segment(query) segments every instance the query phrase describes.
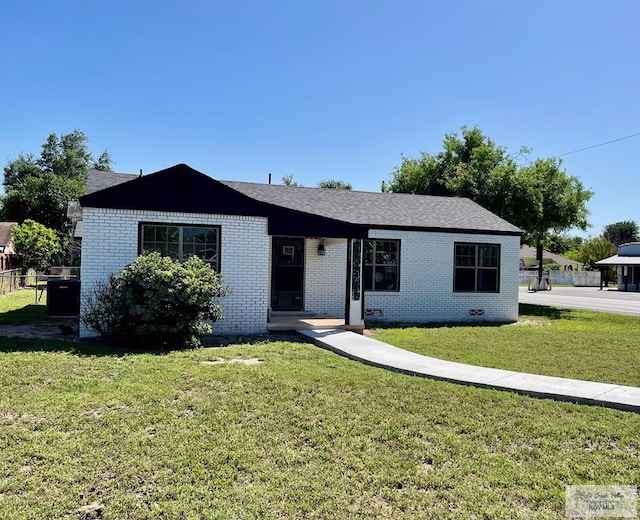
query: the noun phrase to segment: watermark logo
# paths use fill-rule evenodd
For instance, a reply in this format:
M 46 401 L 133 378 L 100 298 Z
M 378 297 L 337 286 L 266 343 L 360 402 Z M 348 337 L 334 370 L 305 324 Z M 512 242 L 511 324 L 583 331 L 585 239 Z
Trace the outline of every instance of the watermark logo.
M 622 485 L 567 485 L 566 490 L 566 504 L 565 513 L 567 517 L 574 518 L 637 518 L 637 487 Z

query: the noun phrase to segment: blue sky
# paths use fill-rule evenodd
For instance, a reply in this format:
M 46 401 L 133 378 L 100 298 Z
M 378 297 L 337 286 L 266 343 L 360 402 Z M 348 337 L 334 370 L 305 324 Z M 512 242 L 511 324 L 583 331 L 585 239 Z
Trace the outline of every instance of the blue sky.
M 405 155 L 439 152 L 444 134 L 476 125 L 493 140 L 515 153 L 523 144 L 533 149 L 533 158 L 554 156 L 640 132 L 640 69 L 638 65 L 640 3 L 630 0 L 607 3 L 584 0 L 523 2 L 505 1 L 300 1 L 113 0 L 104 2 L 65 0 L 27 0 L 0 4 L 0 55 L 3 73 L 0 82 L 0 159 L 3 165 L 21 152 L 38 152 L 47 135 L 81 129 L 88 135 L 93 154 L 109 149 L 118 172 L 151 172 L 183 162 L 218 179 L 266 182 L 269 171 L 277 183 L 286 174 L 308 187 L 328 177 L 348 181 L 358 190 L 377 191 Z M 596 193 L 589 204 L 592 227 L 587 234 L 598 235 L 607 223 L 632 219 L 640 222 L 640 186 L 638 182 L 640 136 L 563 157 L 565 169 Z

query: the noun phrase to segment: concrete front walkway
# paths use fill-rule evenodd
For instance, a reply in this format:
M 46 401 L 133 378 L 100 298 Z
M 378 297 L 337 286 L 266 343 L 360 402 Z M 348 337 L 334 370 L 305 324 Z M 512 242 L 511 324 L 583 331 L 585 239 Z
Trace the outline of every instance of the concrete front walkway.
M 298 330 L 297 333 L 312 341 L 317 345 L 349 358 L 370 365 L 400 372 L 407 374 L 492 389 L 506 390 L 526 395 L 607 407 L 636 412 L 640 412 L 640 388 L 539 375 L 475 366 L 442 360 L 413 353 L 352 332 L 335 329 L 318 330 Z

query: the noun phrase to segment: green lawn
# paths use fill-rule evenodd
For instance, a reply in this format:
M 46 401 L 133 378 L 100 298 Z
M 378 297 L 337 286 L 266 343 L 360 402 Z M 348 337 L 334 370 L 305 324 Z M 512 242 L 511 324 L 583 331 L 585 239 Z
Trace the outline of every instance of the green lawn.
M 538 399 L 420 379 L 365 366 L 304 343 L 276 340 L 163 354 L 135 353 L 62 342 L 0 338 L 0 518 L 14 520 L 40 518 L 91 518 L 82 506 L 102 507 L 93 517 L 107 519 L 203 519 L 479 518 L 564 518 L 565 484 L 637 484 L 640 477 L 640 415 Z M 217 359 L 258 358 L 261 364 L 202 364 Z
M 30 323 L 45 321 L 48 319 L 46 313 L 46 290 L 42 296 L 39 290 L 38 295 L 39 301 L 36 303 L 36 293 L 35 289 L 22 289 L 17 291 L 0 296 L 0 325 L 12 324 L 19 325 Z
M 556 376 L 635 386 L 640 386 L 640 319 L 636 317 L 526 305 L 520 305 L 520 321 L 516 324 L 493 326 L 385 327 L 376 329 L 375 337 L 380 340 L 414 352 L 443 359 L 484 366 Z
M 640 414 L 557 402 L 427 380 L 368 367 L 291 338 L 254 339 L 225 346 L 159 354 L 114 349 L 91 343 L 0 338 L 0 519 L 136 519 L 462 519 L 563 519 L 565 484 L 638 484 L 640 480 Z M 553 316 L 528 316 L 532 320 L 584 321 L 577 314 L 560 312 Z M 555 325 L 512 325 L 507 331 L 550 329 Z M 500 335 L 502 327 L 477 328 L 471 332 Z M 215 363 L 219 360 L 258 359 L 259 364 Z

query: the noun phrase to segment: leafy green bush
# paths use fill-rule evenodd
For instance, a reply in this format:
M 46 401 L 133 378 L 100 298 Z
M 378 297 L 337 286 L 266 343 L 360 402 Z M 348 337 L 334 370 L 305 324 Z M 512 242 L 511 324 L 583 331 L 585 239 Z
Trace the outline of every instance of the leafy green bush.
M 129 346 L 154 349 L 177 348 L 200 345 L 199 335 L 213 330 L 208 322 L 224 319 L 220 307 L 214 300 L 229 294 L 230 289 L 222 284 L 222 276 L 212 270 L 210 266 L 197 257 L 192 257 L 182 263 L 154 252 L 139 257 L 119 274 L 112 276 L 108 282 L 96 286 L 92 294 L 85 302 L 86 311 L 82 317 L 83 323 L 89 328 L 98 332 L 104 337 Z

